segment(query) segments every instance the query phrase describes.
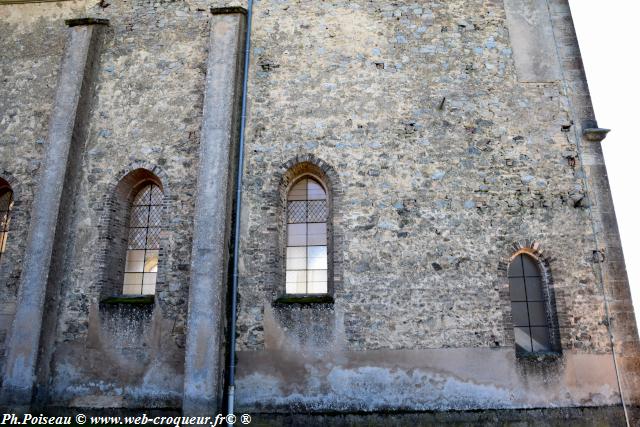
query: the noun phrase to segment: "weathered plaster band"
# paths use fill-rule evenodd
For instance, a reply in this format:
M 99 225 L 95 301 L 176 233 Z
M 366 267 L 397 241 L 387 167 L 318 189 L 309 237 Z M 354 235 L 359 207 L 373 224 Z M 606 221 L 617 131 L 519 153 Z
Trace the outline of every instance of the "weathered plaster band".
M 222 385 L 223 343 L 221 339 L 224 315 L 224 297 L 226 293 L 228 250 L 227 244 L 231 225 L 231 190 L 228 185 L 234 174 L 234 161 L 238 135 L 238 110 L 241 93 L 242 61 L 242 45 L 244 41 L 245 15 L 238 13 L 212 15 L 211 21 L 209 47 L 200 149 L 200 161 L 198 178 L 191 266 L 191 279 L 187 328 L 183 412 L 190 415 L 214 413 L 221 403 Z
M 253 413 L 264 412 L 370 412 L 390 410 L 404 411 L 537 408 L 546 407 L 606 406 L 618 404 L 620 400 L 611 355 L 589 355 L 570 351 L 562 358 L 546 360 L 516 360 L 513 350 L 508 348 L 452 348 L 446 349 L 345 351 L 330 345 L 325 348 L 309 350 L 284 348 L 253 352 L 239 352 L 237 392 L 238 411 Z
M 29 405 L 31 401 L 43 316 L 44 302 L 60 208 L 68 162 L 74 132 L 78 124 L 77 111 L 81 99 L 90 95 L 91 82 L 85 81 L 87 70 L 91 69 L 99 31 L 93 25 L 71 27 L 64 53 L 47 138 L 47 149 L 39 184 L 34 200 L 24 266 L 21 278 L 16 315 L 12 326 L 5 366 L 2 394 L 2 402 L 23 406 Z
M 266 306 L 265 311 L 265 350 L 238 352 L 237 409 L 248 413 L 269 412 L 370 412 L 392 410 L 412 411 L 485 409 L 492 408 L 521 408 L 617 405 L 620 401 L 613 362 L 609 354 L 586 354 L 575 351 L 565 351 L 562 356 L 518 358 L 512 346 L 491 348 L 473 347 L 411 349 L 383 349 L 359 351 L 348 351 L 342 326 L 344 314 L 339 309 L 291 309 Z M 330 331 L 310 341 L 303 336 L 310 320 Z
M 504 0 L 510 39 L 513 47 L 513 52 L 518 80 L 522 82 L 550 82 L 560 80 L 561 74 L 555 48 L 552 30 L 549 24 L 549 16 L 546 0 Z

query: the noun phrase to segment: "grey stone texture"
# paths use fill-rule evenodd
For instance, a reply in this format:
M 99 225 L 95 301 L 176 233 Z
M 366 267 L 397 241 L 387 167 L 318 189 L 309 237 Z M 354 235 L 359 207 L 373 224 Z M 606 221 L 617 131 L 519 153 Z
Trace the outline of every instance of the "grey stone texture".
M 638 333 L 617 223 L 601 146 L 589 134 L 590 129 L 598 128 L 590 98 L 586 77 L 582 63 L 578 43 L 572 23 L 570 10 L 567 2 L 555 1 L 550 3 L 550 10 L 559 57 L 563 65 L 563 84 L 565 91 L 569 94 L 570 106 L 577 123 L 574 130 L 579 146 L 586 183 L 595 243 L 597 248 L 594 252 L 594 272 L 602 287 L 611 334 L 624 397 L 632 423 L 640 420 L 639 404 L 640 400 L 640 353 Z M 601 131 L 607 131 L 600 128 L 600 138 L 604 138 Z
M 16 310 L 4 364 L 2 400 L 27 407 L 31 402 L 45 303 L 53 250 L 60 240 L 56 241 L 60 225 L 58 213 L 65 208 L 62 204 L 64 187 L 72 185 L 70 177 L 75 174 L 67 168 L 75 166 L 73 151 L 79 151 L 78 140 L 85 134 L 81 129 L 85 124 L 82 118 L 86 113 L 83 108 L 85 99 L 92 97 L 93 72 L 101 24 L 74 26 L 70 28 L 59 75 L 47 136 L 47 149 L 39 179 L 38 190 L 34 199 L 29 232 L 24 258 L 25 262 L 21 277 Z
M 622 425 L 622 399 L 633 418 L 640 399 L 638 336 L 600 144 L 583 138 L 583 129 L 597 128 L 567 0 L 332 1 L 260 0 L 254 6 L 242 203 L 237 342 L 237 411 L 265 414 L 265 423 L 297 422 L 277 414 L 378 411 L 503 410 L 505 422 L 574 420 L 587 412 L 607 425 Z M 0 172 L 16 194 L 8 249 L 0 264 L 0 345 L 4 372 L 16 373 L 18 347 L 4 340 L 10 328 L 40 337 L 31 405 L 43 408 L 150 408 L 217 413 L 225 372 L 228 272 L 237 133 L 243 17 L 235 12 L 214 16 L 210 8 L 247 6 L 240 1 L 85 1 L 0 5 Z M 108 18 L 90 85 L 94 93 L 82 103 L 83 118 L 61 183 L 50 186 L 62 196 L 52 244 L 50 268 L 30 257 L 28 233 L 41 222 L 37 200 L 55 195 L 37 180 L 46 173 L 52 144 L 46 130 L 56 119 L 56 83 L 65 77 L 66 18 Z M 300 173 L 312 173 L 327 183 L 330 198 L 329 287 L 334 303 L 289 304 L 274 302 L 284 294 L 285 203 L 287 187 Z M 152 304 L 105 303 L 119 288 L 128 200 L 141 182 L 158 182 L 164 193 L 163 232 L 156 294 Z M 506 270 L 512 255 L 524 252 L 536 258 L 543 273 L 556 354 L 525 357 L 516 355 Z M 43 298 L 42 329 L 15 316 L 18 288 L 37 287 L 26 279 L 29 270 L 40 270 L 39 298 Z M 468 422 L 490 422 L 495 412 L 460 414 Z M 582 408 L 534 413 L 511 410 L 557 407 Z
M 44 322 L 51 329 L 39 363 L 37 401 L 60 406 L 94 407 L 111 406 L 146 407 L 179 407 L 182 403 L 185 333 L 198 146 L 206 65 L 209 12 L 176 5 L 152 9 L 141 3 L 112 4 L 104 10 L 93 2 L 0 6 L 3 39 L 3 78 L 10 82 L 1 86 L 3 103 L 11 113 L 2 126 L 2 169 L 12 173 L 20 185 L 15 214 L 25 216 L 31 213 L 30 195 L 36 191 L 28 165 L 40 163 L 45 138 L 67 31 L 64 20 L 90 15 L 110 19 L 102 47 L 87 135 L 82 147 L 76 191 L 70 193 L 72 205 L 63 250 L 54 255 L 54 264 L 61 266 L 59 293 L 51 298 L 53 322 Z M 110 200 L 122 179 L 141 168 L 151 172 L 161 181 L 165 197 L 164 231 L 155 305 L 139 310 L 101 304 L 106 258 L 114 242 L 106 231 L 111 219 Z M 12 222 L 11 247 L 15 259 L 22 261 L 21 240 L 26 240 L 27 221 Z M 3 286 L 8 309 L 15 298 L 15 283 L 13 294 Z M 26 93 L 18 103 L 18 93 Z M 12 274 L 19 274 L 19 263 Z
M 58 72 L 67 35 L 67 30 L 62 17 L 55 19 L 27 19 L 20 25 L 10 22 L 6 6 L 0 9 L 0 24 L 3 35 L 0 39 L 0 49 L 2 56 L 0 71 L 2 78 L 0 86 L 0 109 L 3 113 L 0 119 L 0 152 L 2 177 L 9 182 L 14 193 L 14 207 L 11 217 L 10 243 L 0 265 L 0 298 L 2 302 L 0 333 L 3 349 L 15 312 L 18 284 L 22 269 L 34 188 L 44 151 L 50 112 L 53 106 Z
M 229 250 L 231 235 L 233 190 L 235 178 L 239 115 L 242 95 L 244 33 L 246 16 L 242 13 L 217 13 L 212 16 L 208 49 L 207 70 L 202 123 L 200 138 L 199 166 L 191 264 L 191 279 L 189 291 L 189 310 L 185 360 L 185 378 L 183 407 L 186 414 L 207 415 L 212 407 L 220 407 L 222 400 L 222 392 L 224 365 L 225 298 L 227 294 Z
M 548 0 L 504 0 L 504 6 L 508 17 L 507 21 L 511 44 L 514 50 L 513 54 L 518 80 L 522 82 L 535 83 L 553 82 L 561 80 L 561 74 L 552 25 L 548 25 L 550 20 Z
M 501 1 L 411 3 L 334 2 L 330 5 L 262 1 L 256 4 L 253 42 L 242 224 L 238 401 L 247 410 L 323 410 L 446 409 L 466 407 L 576 405 L 616 404 L 620 399 L 612 361 L 606 306 L 593 256 L 595 244 L 589 196 L 579 152 L 580 138 L 575 126 L 587 116 L 571 107 L 573 91 L 587 89 L 583 74 L 570 81 L 534 67 L 536 62 L 514 60 L 515 51 L 529 55 L 528 46 L 509 34 L 509 14 Z M 338 172 L 339 203 L 334 206 L 334 256 L 341 264 L 332 307 L 278 307 L 271 303 L 284 291 L 279 220 L 283 207 L 277 176 L 297 157 L 310 155 L 328 164 Z M 514 353 L 505 265 L 516 251 L 526 248 L 549 266 L 562 357 L 553 376 L 541 370 L 524 371 Z M 567 2 L 528 2 L 530 8 L 544 8 L 538 23 L 544 40 L 538 60 L 577 50 Z M 464 375 L 451 366 L 424 366 L 438 348 L 447 348 L 447 362 L 463 358 Z M 479 375 L 509 366 L 514 371 L 497 376 L 514 384 Z M 603 358 L 590 369 L 578 368 L 585 354 Z M 510 360 L 498 363 L 479 355 L 488 348 Z M 417 352 L 416 361 L 396 362 L 402 352 Z M 581 63 L 576 55 L 563 63 L 569 73 Z M 609 391 L 602 395 L 593 388 L 606 377 Z M 573 386 L 566 375 L 578 370 L 583 379 Z M 385 360 L 395 360 L 384 367 L 377 354 L 394 350 Z M 638 342 L 632 325 L 627 334 Z M 488 386 L 474 392 L 471 384 Z M 405 396 L 399 390 L 418 390 Z

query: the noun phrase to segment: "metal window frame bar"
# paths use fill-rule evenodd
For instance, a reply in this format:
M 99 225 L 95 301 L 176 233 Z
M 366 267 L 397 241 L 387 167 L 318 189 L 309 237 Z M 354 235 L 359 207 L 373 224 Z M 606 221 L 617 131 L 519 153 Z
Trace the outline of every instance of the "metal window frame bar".
M 528 331 L 530 347 L 526 350 L 532 353 L 536 352 L 534 349 L 532 332 L 532 328 L 545 328 L 547 331 L 548 347 L 552 348 L 552 343 L 550 335 L 550 326 L 548 320 L 549 314 L 546 308 L 546 300 L 529 300 L 527 290 L 527 278 L 538 278 L 542 279 L 542 274 L 534 275 L 525 275 L 524 262 L 524 256 L 528 256 L 522 253 L 516 256 L 519 260 L 522 271 L 522 275 L 508 275 L 508 279 L 523 279 L 524 285 L 525 300 L 511 300 L 511 304 L 516 303 L 526 303 L 527 317 L 527 325 L 517 325 L 514 323 L 513 327 L 516 328 L 527 329 Z M 529 303 L 533 303 L 536 302 L 545 304 L 545 317 L 547 320 L 547 324 L 543 325 L 536 325 L 532 324 L 530 311 L 529 307 Z M 511 262 L 517 261 L 515 260 Z
M 324 221 L 309 221 L 309 203 L 322 201 L 325 205 L 326 215 L 328 215 L 328 200 L 327 192 L 323 185 L 315 179 L 306 175 L 304 175 L 298 182 L 303 180 L 307 181 L 305 185 L 305 200 L 289 200 L 289 194 L 295 185 L 290 188 L 287 197 L 287 225 L 292 224 L 323 224 L 327 225 L 326 233 L 328 233 L 328 221 L 326 217 Z M 304 214 L 305 222 L 291 222 L 290 220 L 289 209 L 292 202 L 304 202 Z M 305 290 L 304 294 L 310 294 L 309 287 L 308 273 L 311 271 L 328 271 L 328 266 L 324 269 L 313 269 L 309 268 L 309 257 L 306 255 L 308 251 L 305 254 L 305 269 L 289 269 L 285 264 L 285 272 L 292 271 L 305 272 Z M 318 184 L 323 190 L 325 194 L 325 199 L 309 199 L 308 181 L 312 181 Z M 323 247 L 327 248 L 327 258 L 328 256 L 328 244 L 322 245 L 289 245 L 287 236 L 287 243 L 286 248 L 300 248 Z M 309 230 L 306 226 L 305 235 L 305 242 L 309 242 Z M 288 256 L 285 262 L 288 263 Z M 328 286 L 328 281 L 325 282 Z M 328 236 L 325 236 L 328 240 Z
M 143 250 L 143 264 L 142 279 L 140 285 L 140 291 L 139 295 L 144 295 L 144 283 L 145 275 L 156 274 L 156 281 L 154 284 L 154 295 L 157 282 L 157 272 L 152 273 L 144 271 L 144 266 L 146 261 L 147 253 L 150 251 L 159 251 L 159 248 L 155 249 L 149 249 L 149 228 L 162 228 L 161 226 L 155 227 L 150 227 L 151 208 L 155 206 L 162 206 L 162 204 L 155 204 L 152 202 L 153 198 L 153 192 L 155 188 L 162 192 L 159 186 L 154 183 L 150 183 L 140 188 L 135 197 L 149 187 L 148 203 L 136 204 L 135 199 L 131 206 L 132 213 L 135 208 L 147 207 L 145 226 L 131 226 L 132 218 L 129 218 L 129 224 L 127 230 L 127 256 L 130 251 L 136 250 L 137 251 Z M 145 237 L 144 248 L 140 249 L 130 249 L 129 244 L 130 235 L 132 229 L 145 229 Z M 125 260 L 125 269 L 124 274 L 139 273 L 141 272 L 131 272 L 127 271 L 127 264 Z M 123 293 L 124 291 L 124 286 L 134 286 L 132 285 L 125 285 L 123 282 Z

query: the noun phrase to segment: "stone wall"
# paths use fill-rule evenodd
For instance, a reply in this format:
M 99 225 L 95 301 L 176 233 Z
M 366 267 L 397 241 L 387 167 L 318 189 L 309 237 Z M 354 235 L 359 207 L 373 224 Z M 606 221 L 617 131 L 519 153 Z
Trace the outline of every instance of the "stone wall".
M 372 2 L 363 0 L 323 2 L 259 0 L 254 5 L 243 195 L 238 332 L 238 405 L 248 411 L 351 411 L 510 408 L 619 405 L 620 398 L 609 334 L 592 210 L 594 198 L 587 190 L 578 127 L 592 114 L 566 1 L 458 0 Z M 56 247 L 46 326 L 38 373 L 38 403 L 55 406 L 176 408 L 182 405 L 185 339 L 197 173 L 211 7 L 246 5 L 231 1 L 84 1 L 0 6 L 0 174 L 13 185 L 16 200 L 8 249 L 0 266 L 0 344 L 14 312 L 32 198 L 37 181 L 67 31 L 63 19 L 88 16 L 109 19 L 99 53 L 99 67 L 87 113 L 86 136 L 78 154 L 75 191 L 66 197 L 64 243 Z M 121 179 L 140 167 L 151 171 L 161 181 L 165 196 L 163 245 L 155 303 L 147 306 L 101 305 L 113 236 L 109 232 L 113 194 Z M 290 305 L 273 303 L 283 292 L 283 184 L 302 161 L 322 171 L 330 185 L 332 242 L 332 304 Z M 516 357 L 505 267 L 516 250 L 527 250 L 548 268 L 548 284 L 553 294 L 561 355 L 525 359 Z M 627 323 L 624 351 L 637 345 L 623 268 L 613 263 L 604 272 L 616 271 L 617 318 Z M 615 220 L 605 208 L 608 232 L 615 259 Z M 604 174 L 603 168 L 588 171 L 591 181 Z M 586 97 L 580 110 L 574 109 L 576 95 Z M 633 358 L 623 366 L 633 372 Z
M 0 268 L 0 308 L 2 320 L 0 326 L 0 351 L 4 354 L 4 341 L 13 320 L 19 279 L 23 260 L 32 200 L 42 159 L 50 114 L 53 103 L 58 71 L 62 57 L 66 35 L 65 19 L 82 12 L 84 4 L 68 3 L 60 6 L 43 5 L 0 6 L 0 52 L 0 110 L 2 114 L 0 121 L 0 173 L 10 184 L 14 193 L 14 206 L 11 216 L 10 233 L 6 252 L 3 256 Z
M 66 35 L 65 19 L 88 16 L 110 19 L 99 54 L 99 68 L 88 113 L 87 137 L 80 152 L 76 192 L 68 198 L 64 243 L 54 253 L 54 267 L 60 270 L 50 277 L 46 331 L 39 366 L 38 401 L 56 405 L 93 407 L 112 406 L 149 407 L 180 407 L 182 396 L 182 378 L 195 185 L 206 64 L 209 12 L 205 2 L 162 2 L 151 5 L 141 1 L 108 3 L 93 1 L 46 4 L 0 5 L 2 40 L 0 102 L 5 112 L 0 126 L 3 178 L 15 177 L 16 200 L 9 251 L 2 264 L 2 277 L 8 280 L 2 291 L 3 330 L 9 328 L 14 308 L 31 197 L 37 178 Z M 161 180 L 165 196 L 163 241 L 155 305 L 139 307 L 100 304 L 112 238 L 108 233 L 113 195 L 120 180 L 136 168 L 146 168 Z
M 196 166 L 204 77 L 205 44 L 208 16 L 182 5 L 150 7 L 140 2 L 124 3 L 117 2 L 101 11 L 98 5 L 87 13 L 110 19 L 101 56 L 101 69 L 96 82 L 96 97 L 83 158 L 81 183 L 74 213 L 73 242 L 67 253 L 67 281 L 62 292 L 55 351 L 52 355 L 51 393 L 54 404 L 82 406 L 179 406 L 181 402 L 184 337 Z M 164 226 L 155 305 L 150 310 L 99 306 L 102 290 L 99 286 L 103 265 L 98 257 L 111 242 L 98 240 L 109 213 L 106 202 L 121 178 L 138 167 L 145 167 L 160 178 L 165 196 Z
M 605 297 L 612 338 L 615 347 L 617 366 L 621 373 L 621 383 L 631 420 L 640 420 L 640 372 L 637 368 L 640 364 L 640 344 L 631 295 L 610 187 L 602 150 L 599 138 L 583 137 L 579 146 L 585 180 L 588 190 L 588 202 L 594 230 L 596 248 L 594 255 L 597 262 L 595 272 L 602 286 L 601 291 Z M 597 128 L 597 123 L 582 62 L 569 6 L 566 1 L 554 0 L 549 2 L 549 10 L 553 25 L 558 54 L 562 64 L 565 90 L 569 95 L 571 109 L 577 117 L 575 131 L 577 135 L 588 134 L 590 129 Z
M 594 265 L 594 239 L 578 152 L 573 113 L 557 66 L 558 59 L 546 2 L 522 12 L 544 42 L 528 61 L 516 61 L 513 50 L 530 48 L 510 32 L 505 5 L 499 1 L 454 1 L 374 3 L 364 1 L 323 3 L 264 1 L 255 4 L 243 206 L 239 333 L 239 400 L 248 408 L 367 410 L 393 407 L 422 408 L 490 407 L 500 402 L 518 407 L 533 405 L 595 405 L 619 403 L 603 297 Z M 278 181 L 290 164 L 316 158 L 336 171 L 339 200 L 333 210 L 335 304 L 300 307 L 273 304 L 284 291 L 282 250 L 278 222 L 283 210 Z M 522 362 L 515 357 L 504 266 L 520 246 L 538 248 L 552 275 L 562 353 L 553 376 L 541 368 L 516 381 Z M 418 352 L 427 361 L 441 347 L 450 357 L 481 364 L 483 370 L 514 369 L 499 380 L 470 375 L 465 381 L 491 388 L 462 399 L 456 384 L 463 376 L 455 369 L 405 362 L 379 366 L 379 352 L 402 361 L 404 352 Z M 601 357 L 602 370 L 588 375 L 580 391 L 559 378 L 577 368 L 576 360 L 586 356 Z M 401 392 L 386 393 L 389 385 L 412 390 L 422 384 L 419 376 L 441 375 L 440 381 L 416 398 L 401 399 Z M 509 361 L 472 361 L 472 354 L 483 354 L 491 348 Z M 549 58 L 556 59 L 550 70 L 528 69 Z M 611 388 L 604 395 L 596 391 L 603 377 Z M 427 400 L 426 395 L 440 395 L 437 403 Z M 332 373 L 344 381 L 326 380 Z M 592 395 L 579 397 L 588 389 Z

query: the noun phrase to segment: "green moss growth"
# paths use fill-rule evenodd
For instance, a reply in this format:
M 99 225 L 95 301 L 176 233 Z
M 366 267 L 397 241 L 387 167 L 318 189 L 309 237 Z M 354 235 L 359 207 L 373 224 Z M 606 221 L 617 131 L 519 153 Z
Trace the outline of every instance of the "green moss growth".
M 74 19 L 69 19 L 65 20 L 65 24 L 70 27 L 76 26 L 87 25 L 108 25 L 110 21 L 106 19 L 92 18 L 76 18 Z M 32 1 L 34 0 L 29 0 Z
M 521 353 L 517 353 L 517 358 L 522 361 L 544 363 L 553 363 L 563 358 L 560 353 L 552 352 L 529 352 L 527 353 L 523 352 Z
M 334 303 L 333 297 L 329 295 L 295 295 L 287 294 L 282 296 L 275 300 L 275 304 L 330 304 Z
M 154 295 L 130 296 L 121 295 L 123 296 L 115 296 L 106 298 L 101 301 L 101 303 L 106 304 L 117 304 L 140 305 L 149 305 L 154 303 L 155 297 Z

